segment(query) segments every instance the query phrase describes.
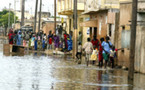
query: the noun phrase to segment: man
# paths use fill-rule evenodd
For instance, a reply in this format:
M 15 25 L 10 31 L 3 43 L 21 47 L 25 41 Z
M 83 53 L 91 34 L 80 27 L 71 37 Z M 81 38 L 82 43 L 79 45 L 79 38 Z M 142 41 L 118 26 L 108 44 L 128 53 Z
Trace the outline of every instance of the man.
M 79 31 L 78 42 L 82 43 L 82 35 L 81 31 Z

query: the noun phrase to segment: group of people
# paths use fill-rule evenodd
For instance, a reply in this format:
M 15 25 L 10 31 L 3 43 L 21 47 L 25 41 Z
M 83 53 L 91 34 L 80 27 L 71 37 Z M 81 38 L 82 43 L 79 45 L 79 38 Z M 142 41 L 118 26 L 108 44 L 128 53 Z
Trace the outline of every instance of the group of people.
M 72 40 L 71 35 L 70 35 L 65 32 L 62 36 L 63 37 L 59 37 L 58 35 L 52 33 L 52 32 L 51 30 L 47 36 L 46 34 L 42 32 L 34 33 L 30 31 L 20 31 L 22 30 L 16 31 L 10 30 L 9 35 L 8 33 L 9 40 L 9 44 L 14 44 L 20 46 L 28 47 L 29 49 L 36 50 L 42 50 L 44 51 L 46 49 L 52 49 L 56 50 L 58 48 L 62 51 L 71 51 L 72 49 Z
M 46 49 L 53 49 L 54 46 L 54 50 L 58 49 L 62 51 L 62 52 L 66 52 L 71 51 L 73 47 L 72 43 L 72 38 L 71 34 L 67 34 L 65 31 L 62 36 L 54 34 L 51 30 L 48 35 L 42 32 L 35 33 L 28 31 L 20 31 L 22 30 L 16 31 L 10 30 L 9 35 L 8 33 L 9 39 L 9 44 L 15 44 L 19 46 L 23 46 L 33 50 L 42 50 L 44 51 Z M 115 48 L 109 40 L 111 39 L 107 36 L 104 38 L 100 38 L 100 40 L 98 40 L 96 36 L 91 40 L 92 39 L 88 38 L 86 43 L 85 43 L 82 48 L 82 43 L 80 42 L 82 39 L 82 35 L 80 31 L 79 33 L 78 42 L 79 40 L 78 46 L 78 50 L 76 55 L 77 59 L 79 59 L 80 61 L 83 52 L 85 52 L 86 59 L 88 59 L 88 61 L 92 61 L 94 65 L 98 60 L 99 67 L 102 67 L 104 63 L 104 65 L 106 69 L 107 65 L 111 65 L 112 68 L 114 68 L 114 58 L 116 58 L 117 54 L 116 56 L 117 49 L 115 49 Z M 105 61 L 105 63 L 102 62 Z
M 104 67 L 106 68 L 108 66 L 112 66 L 110 67 L 114 68 L 114 59 L 116 58 L 117 54 L 116 55 L 117 49 L 115 49 L 115 48 L 109 40 L 111 39 L 107 36 L 104 38 L 100 38 L 100 42 L 96 37 L 95 35 L 92 41 L 89 37 L 87 40 L 87 41 L 83 46 L 82 48 L 81 42 L 79 42 L 78 49 L 78 51 L 76 55 L 77 59 L 81 59 L 82 52 L 83 54 L 85 51 L 85 56 L 87 60 L 88 58 L 88 61 L 92 61 L 93 65 L 94 64 L 98 61 L 99 68 L 100 67 L 102 67 L 104 63 Z M 105 61 L 105 63 L 102 62 Z

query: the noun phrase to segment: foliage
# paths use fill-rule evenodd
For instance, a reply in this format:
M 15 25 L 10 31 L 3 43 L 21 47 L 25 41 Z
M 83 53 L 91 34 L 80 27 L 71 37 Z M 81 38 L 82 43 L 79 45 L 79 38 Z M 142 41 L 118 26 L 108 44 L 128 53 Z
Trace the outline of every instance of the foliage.
M 2 26 L 6 28 L 8 27 L 8 23 L 9 11 L 8 10 L 4 10 L 0 12 L 0 26 Z M 14 21 L 14 14 L 11 10 L 10 13 L 10 27 Z M 16 16 L 16 21 L 18 19 Z

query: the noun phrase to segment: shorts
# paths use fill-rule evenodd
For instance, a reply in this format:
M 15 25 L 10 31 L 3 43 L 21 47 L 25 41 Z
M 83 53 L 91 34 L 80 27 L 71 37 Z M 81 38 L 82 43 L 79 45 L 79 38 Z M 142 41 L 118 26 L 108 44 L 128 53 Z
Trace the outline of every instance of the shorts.
M 103 58 L 105 61 L 109 60 L 109 54 L 103 53 Z

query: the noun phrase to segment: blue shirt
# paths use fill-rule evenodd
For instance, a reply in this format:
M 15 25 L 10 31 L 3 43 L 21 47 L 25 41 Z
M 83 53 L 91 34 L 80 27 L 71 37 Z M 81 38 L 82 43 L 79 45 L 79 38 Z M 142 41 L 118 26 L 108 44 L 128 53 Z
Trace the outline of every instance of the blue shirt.
M 43 40 L 42 43 L 42 48 L 45 48 L 45 40 Z
M 108 53 L 110 53 L 110 45 L 112 45 L 112 43 L 111 42 L 108 43 L 104 41 L 102 42 L 102 44 L 101 44 L 104 49 L 103 51 L 103 53 L 105 53 L 105 51 L 107 51 Z M 109 45 L 109 44 L 111 44 Z M 104 50 L 106 50 L 104 51 Z

